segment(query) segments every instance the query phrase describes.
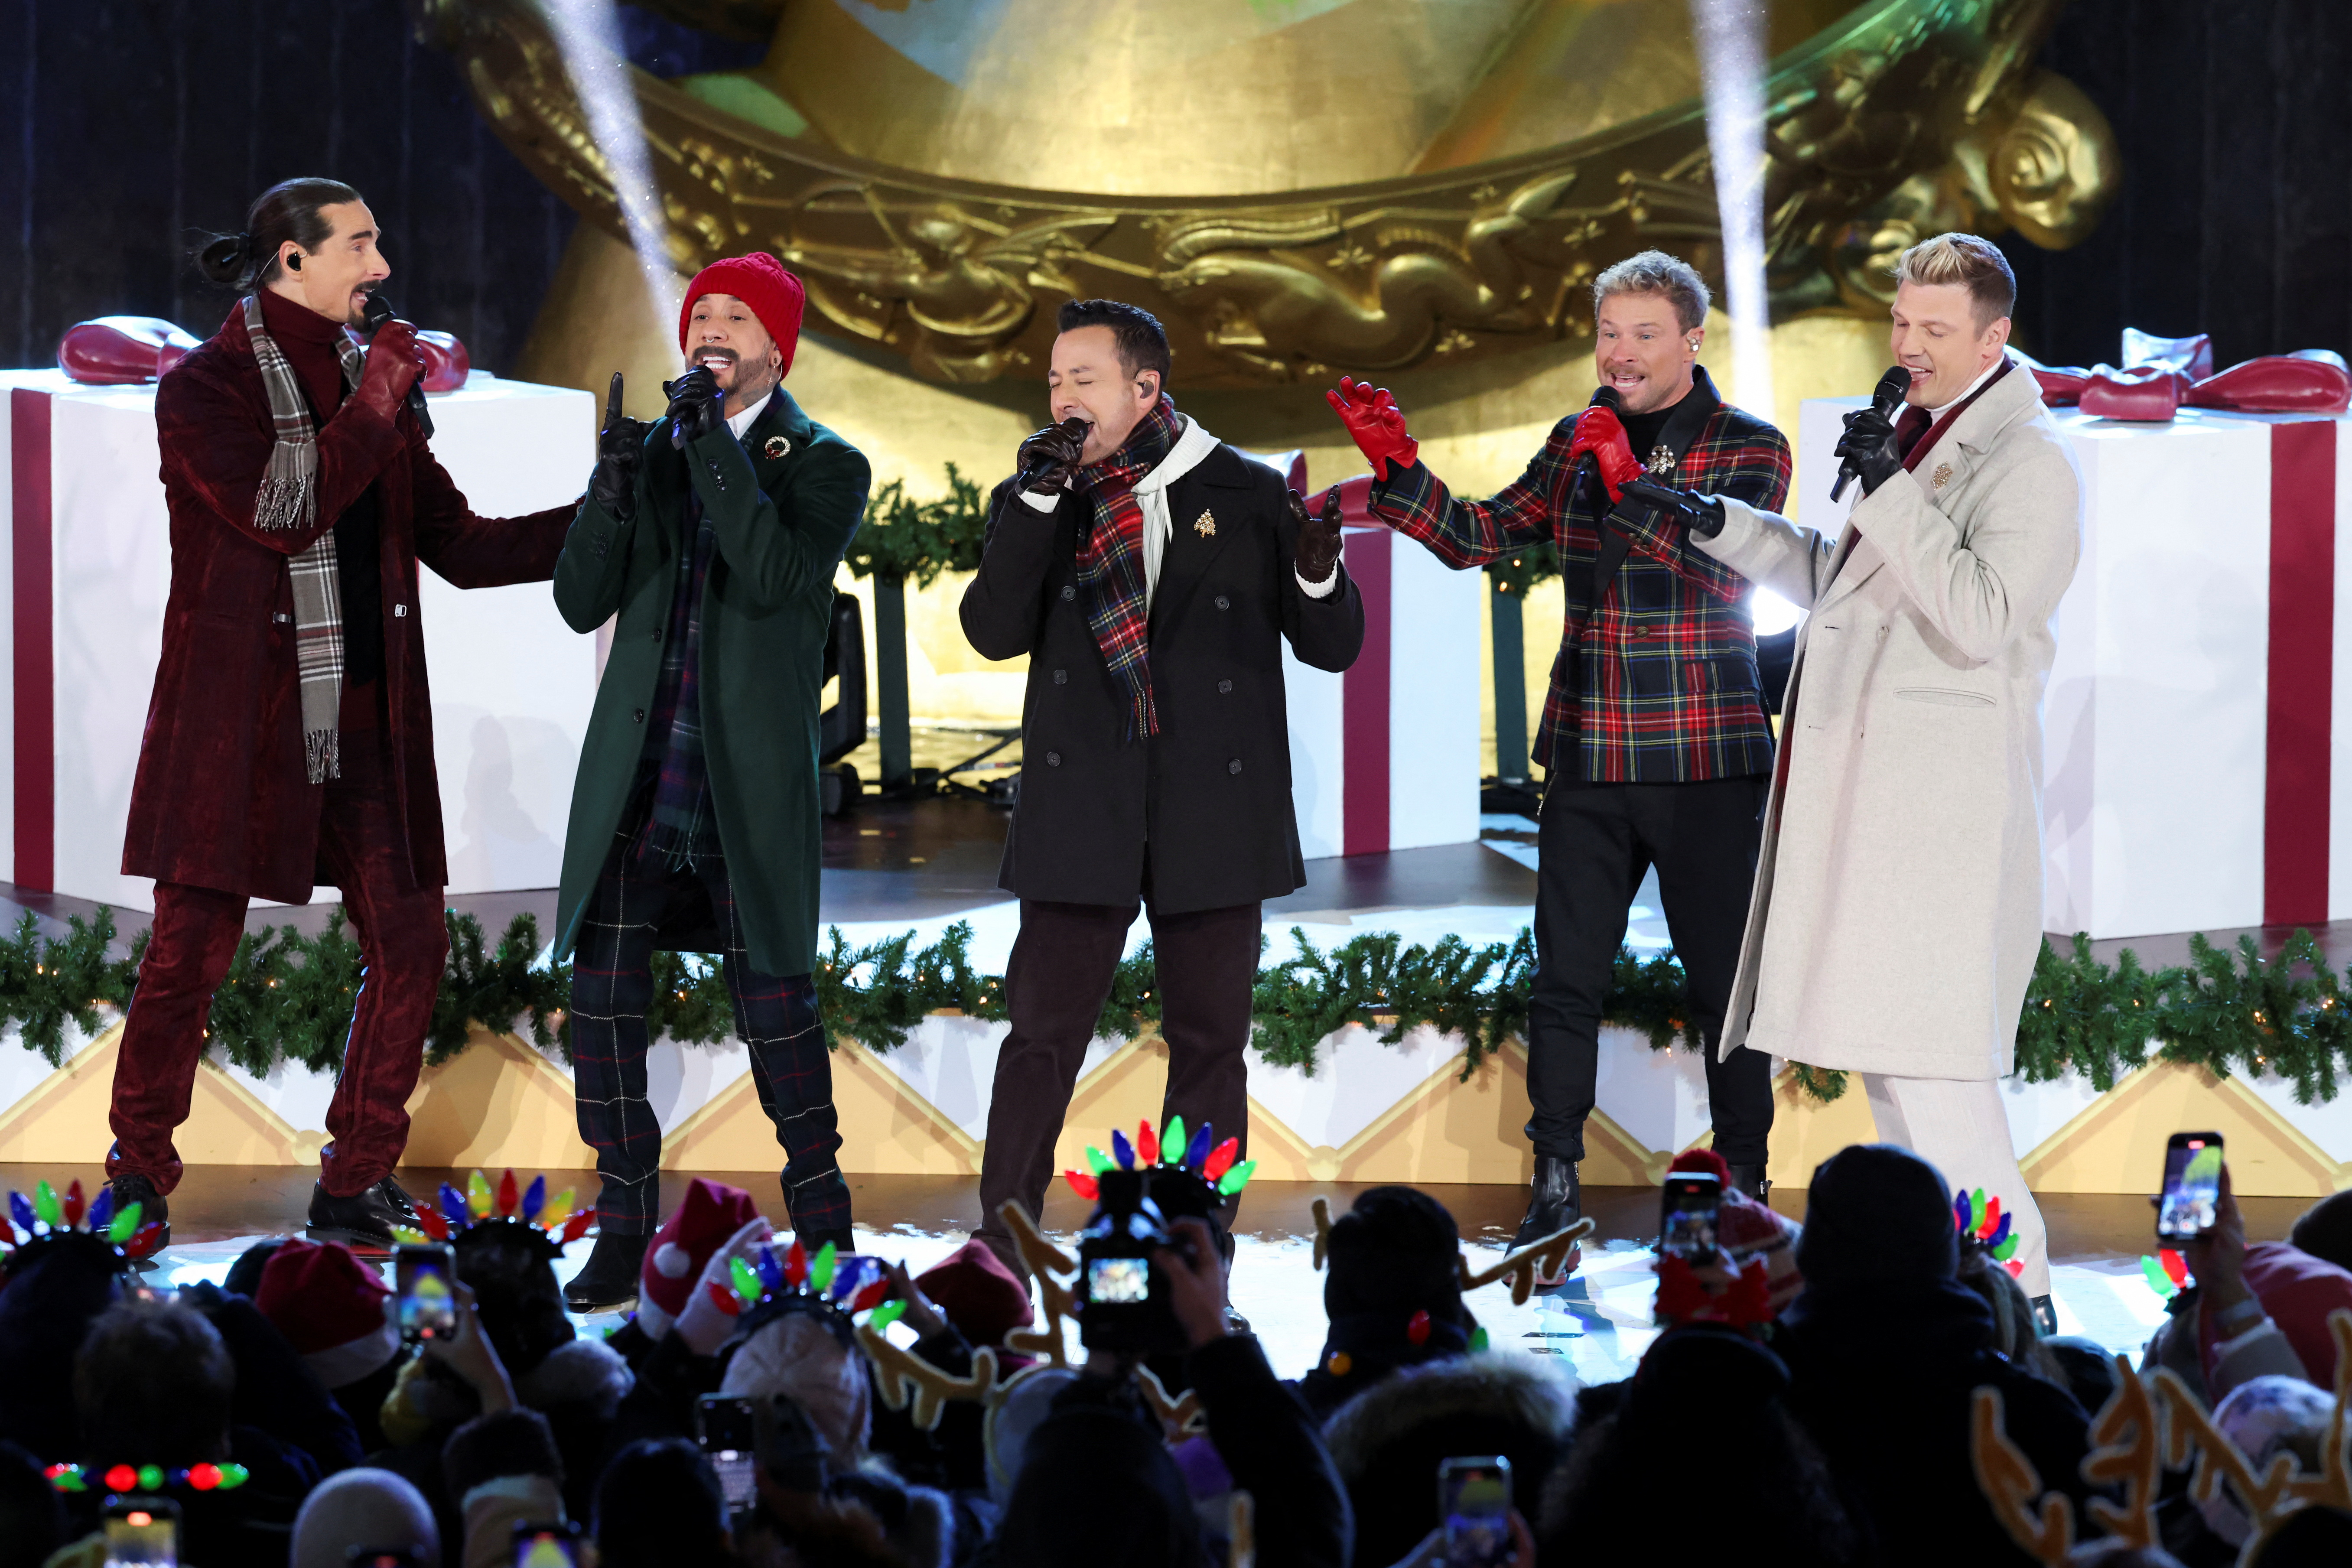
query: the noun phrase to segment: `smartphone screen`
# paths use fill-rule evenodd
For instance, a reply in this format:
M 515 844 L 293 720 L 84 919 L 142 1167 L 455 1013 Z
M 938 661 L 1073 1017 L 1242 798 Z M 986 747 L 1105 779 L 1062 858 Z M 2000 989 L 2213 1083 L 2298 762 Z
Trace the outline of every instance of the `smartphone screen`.
M 178 1516 L 176 1505 L 164 1498 L 120 1499 L 108 1506 L 103 1535 L 108 1568 L 176 1568 Z
M 1106 1304 L 1129 1304 L 1148 1301 L 1150 1293 L 1150 1262 L 1143 1258 L 1103 1258 L 1091 1260 L 1087 1270 L 1087 1300 Z
M 1509 1561 L 1513 1550 L 1508 1514 L 1511 1505 L 1511 1466 L 1506 1456 L 1453 1457 L 1441 1461 L 1438 1473 L 1439 1508 L 1445 1549 L 1444 1562 L 1451 1568 L 1496 1568 Z
M 1678 1257 L 1693 1264 L 1712 1260 L 1716 1254 L 1717 1214 L 1720 1202 L 1720 1184 L 1714 1175 L 1701 1173 L 1677 1173 L 1667 1176 L 1662 1196 L 1660 1253 Z
M 757 1439 L 752 1405 L 748 1398 L 716 1394 L 702 1396 L 698 1406 L 700 1444 L 718 1478 L 730 1512 L 751 1510 L 756 1502 Z
M 2223 1157 L 2223 1141 L 2217 1132 L 2184 1133 L 2176 1133 L 2168 1142 L 2163 1183 L 2159 1196 L 2157 1235 L 2160 1240 L 2177 1243 L 2190 1242 L 2215 1224 Z
M 457 1331 L 454 1250 L 446 1244 L 401 1244 L 394 1248 L 397 1323 L 404 1341 L 411 1343 L 447 1340 Z
M 515 1568 L 577 1568 L 576 1531 L 572 1526 L 522 1523 L 515 1526 L 513 1540 Z

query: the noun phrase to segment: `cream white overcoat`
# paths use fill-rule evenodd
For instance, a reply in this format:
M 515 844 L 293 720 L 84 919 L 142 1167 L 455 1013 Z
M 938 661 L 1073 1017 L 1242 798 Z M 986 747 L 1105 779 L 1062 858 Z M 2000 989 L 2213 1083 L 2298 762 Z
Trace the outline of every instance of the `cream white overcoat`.
M 1720 1049 L 1742 1045 L 1822 1068 L 1938 1079 L 1996 1079 L 2011 1071 L 2019 1016 L 2042 938 L 2042 700 L 2055 652 L 2052 620 L 2076 566 L 2080 545 L 2081 477 L 2029 374 L 2012 363 L 1954 422 L 1919 463 L 1860 501 L 1836 542 L 1726 497 L 1724 530 L 1700 547 L 1811 613 L 1801 629 L 1783 711 L 1782 754 L 1771 791 L 1746 932 Z

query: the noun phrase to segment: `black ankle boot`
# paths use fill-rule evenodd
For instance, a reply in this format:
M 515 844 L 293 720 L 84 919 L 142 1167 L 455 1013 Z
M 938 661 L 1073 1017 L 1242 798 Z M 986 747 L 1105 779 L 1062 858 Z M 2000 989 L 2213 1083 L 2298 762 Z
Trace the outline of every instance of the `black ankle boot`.
M 393 1177 L 387 1176 L 357 1194 L 339 1197 L 330 1194 L 321 1182 L 314 1184 L 314 1193 L 308 1214 L 306 1230 L 311 1237 L 342 1241 L 362 1252 L 388 1251 L 396 1244 L 394 1226 L 415 1230 L 420 1226 L 412 1201 Z
M 146 1175 L 126 1172 L 109 1183 L 113 1194 L 113 1212 L 119 1215 L 135 1203 L 141 1206 L 141 1225 L 162 1224 L 163 1230 L 157 1249 L 169 1245 L 170 1234 L 167 1202 Z
M 650 1237 L 647 1233 L 617 1230 L 601 1226 L 589 1261 L 564 1288 L 564 1303 L 570 1310 L 585 1313 L 624 1310 L 637 1301 L 644 1257 Z
M 1515 1248 L 1538 1241 L 1570 1226 L 1580 1217 L 1580 1187 L 1576 1162 L 1538 1154 L 1536 1158 L 1529 1206 L 1511 1245 Z
M 1760 1163 L 1753 1164 L 1729 1163 L 1731 1186 L 1759 1203 L 1767 1203 L 1771 1184 L 1767 1176 L 1767 1166 Z

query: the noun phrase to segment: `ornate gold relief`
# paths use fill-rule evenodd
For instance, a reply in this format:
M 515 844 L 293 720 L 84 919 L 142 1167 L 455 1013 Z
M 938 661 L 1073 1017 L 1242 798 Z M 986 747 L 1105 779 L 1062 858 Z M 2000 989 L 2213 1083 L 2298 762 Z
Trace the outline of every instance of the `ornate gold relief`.
M 1590 337 L 1590 310 L 1580 291 L 1601 267 L 1647 245 L 1674 251 L 1719 278 L 1720 247 L 1703 114 L 1695 100 L 1559 146 L 1475 164 L 1339 187 L 1252 197 L 1110 197 L 993 185 L 895 168 L 751 124 L 648 74 L 632 73 L 667 219 L 668 259 L 682 271 L 758 247 L 772 250 L 806 280 L 812 305 L 833 328 L 904 354 L 918 374 L 960 384 L 1035 371 L 1051 343 L 1053 307 L 1069 296 L 1114 295 L 1161 315 L 1191 385 L 1251 385 L 1475 358 L 1545 341 Z M 2072 244 L 2095 222 L 2116 181 L 2113 135 L 2086 98 L 2031 63 L 2062 0 L 1870 0 L 1776 62 L 1768 87 L 1767 241 L 1775 313 L 1879 308 L 1893 254 L 1926 232 L 2015 226 L 2040 245 Z M 421 36 L 458 57 L 480 110 L 507 144 L 583 216 L 625 236 L 608 163 L 593 142 L 534 0 L 415 0 Z M 776 6 L 712 0 L 687 9 L 741 34 Z

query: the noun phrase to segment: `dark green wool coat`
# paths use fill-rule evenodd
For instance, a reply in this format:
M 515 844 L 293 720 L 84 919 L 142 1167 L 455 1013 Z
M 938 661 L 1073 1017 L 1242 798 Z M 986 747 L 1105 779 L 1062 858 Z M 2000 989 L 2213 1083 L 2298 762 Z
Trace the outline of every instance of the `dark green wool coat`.
M 820 877 L 819 719 L 824 653 L 830 631 L 835 570 L 862 518 L 871 479 L 866 458 L 830 430 L 811 421 L 781 388 L 740 442 L 725 426 L 677 451 L 666 420 L 649 432 L 633 521 L 621 522 L 584 498 L 554 572 L 555 604 L 572 628 L 587 634 L 618 615 L 574 784 L 559 895 L 557 959 L 572 955 L 585 907 L 607 862 L 643 757 L 683 547 L 687 487 L 691 482 L 719 535 L 701 607 L 698 692 L 709 778 L 720 843 L 752 964 L 772 976 L 808 974 L 815 963 Z M 664 922 L 658 945 L 683 951 L 717 951 L 721 944 L 706 900 L 696 899 Z

